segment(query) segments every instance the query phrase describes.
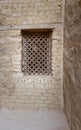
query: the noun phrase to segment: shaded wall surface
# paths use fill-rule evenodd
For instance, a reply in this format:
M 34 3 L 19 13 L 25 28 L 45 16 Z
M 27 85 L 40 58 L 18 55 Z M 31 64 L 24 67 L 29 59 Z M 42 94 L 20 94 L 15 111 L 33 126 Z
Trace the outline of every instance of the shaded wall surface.
M 37 110 L 53 110 L 57 108 L 61 108 L 62 100 L 62 55 L 63 35 L 63 1 L 61 0 L 1 0 L 0 3 L 0 94 L 1 108 L 14 110 L 16 109 Z M 22 30 L 27 29 L 35 29 L 35 28 L 39 29 L 41 28 L 42 29 L 51 28 L 53 33 L 52 34 L 52 64 L 52 74 L 50 75 L 43 75 L 33 76 L 23 75 L 25 74 L 21 71 L 22 51 L 22 33 L 21 35 Z
M 71 129 L 74 130 L 81 130 L 81 0 L 66 0 L 65 3 L 65 19 L 64 40 L 64 102 L 65 112 L 67 116 L 68 121 Z

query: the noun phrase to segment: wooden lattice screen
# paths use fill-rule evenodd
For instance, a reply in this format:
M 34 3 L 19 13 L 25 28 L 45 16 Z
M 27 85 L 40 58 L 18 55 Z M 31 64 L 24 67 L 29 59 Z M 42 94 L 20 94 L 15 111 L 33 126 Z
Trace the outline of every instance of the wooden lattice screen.
M 51 74 L 51 48 L 52 44 L 51 43 L 51 32 L 49 31 L 22 31 L 22 70 L 25 74 L 32 75 L 37 75 L 35 74 L 39 75 L 43 74 L 43 75 L 47 74 L 47 75 Z

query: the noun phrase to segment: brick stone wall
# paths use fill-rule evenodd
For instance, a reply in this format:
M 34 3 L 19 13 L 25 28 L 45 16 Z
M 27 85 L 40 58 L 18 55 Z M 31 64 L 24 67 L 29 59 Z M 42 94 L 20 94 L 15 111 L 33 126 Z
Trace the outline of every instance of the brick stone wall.
M 0 24 L 3 25 L 12 25 L 10 26 L 16 25 L 37 24 L 42 23 L 40 24 L 44 23 L 48 23 L 51 24 L 49 23 L 63 22 L 63 13 L 62 9 L 63 11 L 62 4 L 63 6 L 62 0 L 0 0 Z
M 81 130 L 81 1 L 79 0 L 66 0 L 65 3 L 65 27 L 64 32 L 65 30 L 64 43 L 64 96 L 65 112 L 67 116 L 67 117 L 71 130 Z
M 57 108 L 62 108 L 62 102 L 63 104 L 62 95 L 63 94 L 62 87 L 62 67 L 63 37 L 63 1 L 61 0 L 11 0 L 7 0 L 5 1 L 1 0 L 0 3 L 0 78 L 0 103 L 1 101 L 0 107 L 3 109 L 9 109 L 13 110 L 17 109 L 34 110 L 53 110 Z M 32 29 L 38 28 L 38 29 L 42 28 L 42 29 L 46 28 L 50 28 L 53 30 L 52 45 L 52 75 L 50 76 L 27 76 L 22 73 L 21 68 L 22 45 L 22 39 L 21 30 L 24 29 L 29 29 L 34 28 Z

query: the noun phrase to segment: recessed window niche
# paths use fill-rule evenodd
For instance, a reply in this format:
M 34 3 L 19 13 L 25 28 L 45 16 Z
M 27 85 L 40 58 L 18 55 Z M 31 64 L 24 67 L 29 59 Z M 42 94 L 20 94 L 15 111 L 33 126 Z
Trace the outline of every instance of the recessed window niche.
M 48 29 L 49 30 L 45 29 L 47 30 L 40 29 L 42 30 L 23 30 L 22 33 L 22 72 L 23 72 L 28 75 L 50 75 L 51 73 L 51 64 L 52 60 L 51 62 L 52 52 L 52 30 Z

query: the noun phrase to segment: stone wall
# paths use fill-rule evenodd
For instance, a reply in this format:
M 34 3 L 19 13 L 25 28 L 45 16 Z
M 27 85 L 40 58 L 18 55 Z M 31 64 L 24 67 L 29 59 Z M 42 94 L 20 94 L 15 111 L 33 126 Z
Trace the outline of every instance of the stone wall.
M 0 0 L 0 24 L 3 25 L 12 25 L 10 26 L 17 25 L 21 25 L 32 24 L 47 23 L 51 24 L 49 23 L 63 22 L 63 16 L 62 18 L 63 14 L 62 7 L 63 3 L 62 0 Z
M 64 96 L 65 112 L 67 116 L 67 117 L 71 130 L 81 130 L 81 0 L 66 0 L 65 3 L 65 27 L 64 32 L 65 30 L 64 43 Z
M 0 105 L 2 109 L 9 109 L 13 110 L 17 109 L 34 110 L 54 110 L 54 109 L 63 107 L 62 104 L 63 103 L 62 96 L 62 59 L 63 39 L 63 1 L 61 0 L 9 0 L 1 0 L 0 3 L 0 78 L 0 97 L 1 105 Z M 52 75 L 48 76 L 49 75 L 45 76 L 44 75 L 40 76 L 25 76 L 23 72 L 22 74 L 21 67 L 22 47 L 22 39 L 21 30 L 26 29 L 27 29 L 31 28 L 43 29 L 50 28 L 53 30 L 52 45 Z

